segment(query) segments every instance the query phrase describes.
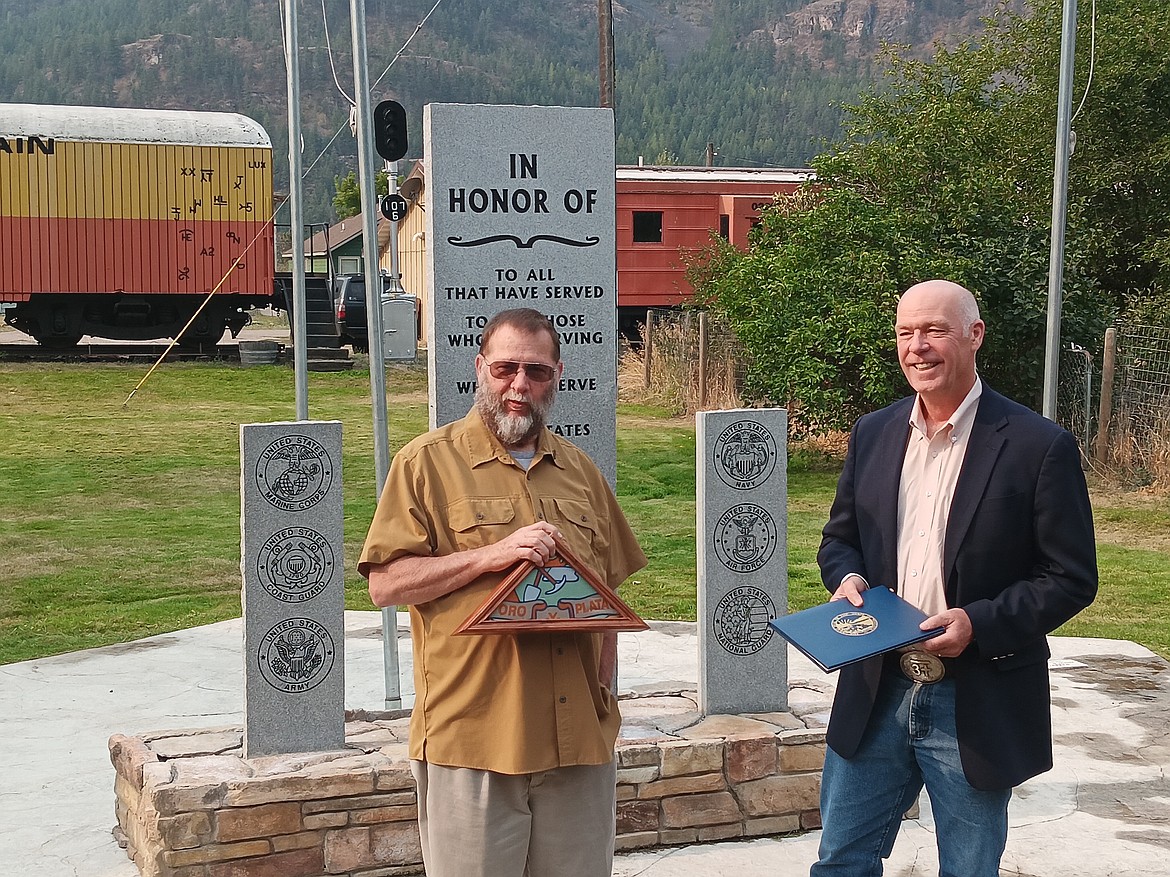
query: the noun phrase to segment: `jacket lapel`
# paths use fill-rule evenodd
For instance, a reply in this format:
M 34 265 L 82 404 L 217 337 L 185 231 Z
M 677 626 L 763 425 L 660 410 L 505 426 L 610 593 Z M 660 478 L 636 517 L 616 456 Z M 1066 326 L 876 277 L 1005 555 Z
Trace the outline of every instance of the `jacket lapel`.
M 962 544 L 1005 441 L 1001 431 L 1007 423 L 1007 418 L 999 401 L 1000 397 L 984 384 L 966 453 L 950 508 L 946 536 L 944 541 L 943 582 L 949 583 L 959 548 Z
M 916 397 L 912 396 L 896 409 L 892 417 L 881 431 L 880 446 L 875 452 L 875 469 L 880 479 L 876 489 L 877 520 L 890 523 L 881 527 L 882 539 L 882 557 L 887 559 L 887 569 L 882 571 L 883 578 L 879 583 L 896 590 L 898 580 L 897 559 L 898 555 L 897 534 L 898 507 L 902 469 L 910 430 L 909 417 Z

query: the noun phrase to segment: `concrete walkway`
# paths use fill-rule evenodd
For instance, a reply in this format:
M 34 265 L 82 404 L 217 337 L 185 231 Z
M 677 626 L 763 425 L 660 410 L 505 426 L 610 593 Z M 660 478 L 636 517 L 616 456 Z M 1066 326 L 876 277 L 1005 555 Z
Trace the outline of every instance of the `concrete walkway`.
M 113 840 L 113 775 L 105 745 L 110 734 L 242 724 L 241 624 L 234 620 L 102 648 L 0 667 L 0 725 L 4 781 L 0 786 L 0 856 L 5 873 L 22 877 L 136 877 L 137 870 Z M 1170 664 L 1131 642 L 1053 637 L 1056 769 L 1018 788 L 1010 810 L 1012 828 L 1002 873 L 1040 877 L 1166 876 L 1170 841 Z M 816 831 L 802 836 L 721 843 L 622 855 L 615 862 L 614 877 L 793 877 L 807 874 L 820 836 Z M 649 632 L 620 635 L 621 690 L 693 690 L 697 676 L 697 636 L 694 624 L 655 623 Z M 352 709 L 384 709 L 379 614 L 350 612 L 347 616 L 346 657 L 347 706 Z M 929 802 L 923 799 L 920 818 L 906 822 L 885 873 L 898 877 L 937 874 Z M 828 703 L 833 681 L 790 650 L 791 698 Z M 404 679 L 409 680 L 409 638 L 401 638 Z

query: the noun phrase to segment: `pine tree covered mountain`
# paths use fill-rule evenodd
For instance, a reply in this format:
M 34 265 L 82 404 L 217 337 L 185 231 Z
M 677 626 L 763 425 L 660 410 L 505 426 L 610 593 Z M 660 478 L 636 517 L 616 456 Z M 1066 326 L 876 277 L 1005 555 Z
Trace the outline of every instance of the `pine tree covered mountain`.
M 883 39 L 928 52 L 933 41 L 975 32 L 993 0 L 613 0 L 618 162 L 703 163 L 707 142 L 713 142 L 721 165 L 802 166 L 839 132 L 840 103 L 851 101 L 874 74 L 874 57 Z M 288 149 L 281 3 L 269 0 L 0 0 L 0 101 L 235 111 L 252 116 L 268 129 L 278 155 Z M 593 0 L 442 0 L 384 78 L 383 72 L 434 4 L 434 0 L 366 0 L 368 61 L 374 99 L 395 98 L 407 107 L 413 158 L 421 154 L 421 107 L 430 101 L 596 106 L 598 99 L 597 3 Z M 306 178 L 306 219 L 330 220 L 334 178 L 355 167 L 356 146 L 347 126 L 353 78 L 348 0 L 300 0 L 298 16 L 305 168 L 315 163 Z M 287 189 L 287 162 L 276 161 L 277 189 Z

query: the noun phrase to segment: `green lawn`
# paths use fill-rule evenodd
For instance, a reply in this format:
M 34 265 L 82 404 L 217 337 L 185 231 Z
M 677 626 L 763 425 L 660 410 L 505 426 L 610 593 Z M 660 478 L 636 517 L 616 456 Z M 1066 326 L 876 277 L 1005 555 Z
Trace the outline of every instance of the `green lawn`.
M 108 644 L 239 615 L 239 423 L 294 419 L 292 371 L 282 367 L 239 368 L 220 364 L 167 364 L 123 407 L 124 400 L 146 370 L 140 365 L 0 363 L 0 531 L 4 553 L 0 576 L 0 663 Z M 619 408 L 618 449 L 619 498 L 651 561 L 622 592 L 636 611 L 650 619 L 695 619 L 694 424 L 649 406 L 623 403 Z M 1096 494 L 1102 580 L 1102 595 L 1094 606 L 1068 626 L 1066 633 L 1134 639 L 1170 657 L 1170 636 L 1164 621 L 1170 601 L 1170 499 L 1102 490 Z M 373 609 L 354 567 L 374 506 L 373 441 L 367 373 L 310 373 L 309 410 L 311 418 L 342 420 L 348 608 Z M 790 606 L 799 609 L 824 600 L 814 556 L 837 474 L 797 451 L 789 463 Z M 425 370 L 394 366 L 387 369 L 391 450 L 426 428 Z

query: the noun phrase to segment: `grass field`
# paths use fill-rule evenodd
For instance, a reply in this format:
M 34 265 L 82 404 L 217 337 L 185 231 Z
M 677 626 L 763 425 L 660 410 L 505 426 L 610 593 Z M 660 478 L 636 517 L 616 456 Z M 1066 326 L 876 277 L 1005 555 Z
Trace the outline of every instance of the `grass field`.
M 160 369 L 125 407 L 122 403 L 146 370 L 140 365 L 0 363 L 0 664 L 123 641 L 239 615 L 239 423 L 295 419 L 292 371 L 283 367 L 240 368 L 218 364 L 169 364 Z M 651 561 L 622 591 L 635 610 L 649 619 L 695 619 L 694 423 L 643 404 L 624 402 L 618 408 L 618 496 Z M 1132 639 L 1170 657 L 1170 498 L 1094 489 L 1102 584 L 1098 602 L 1063 630 L 1076 635 Z M 374 506 L 373 446 L 368 374 L 358 372 L 309 374 L 309 417 L 343 421 L 347 608 L 373 609 L 354 567 Z M 799 609 L 824 600 L 814 556 L 837 473 L 798 449 L 790 455 L 788 520 L 790 605 Z M 425 370 L 392 366 L 387 369 L 391 449 L 426 429 Z

